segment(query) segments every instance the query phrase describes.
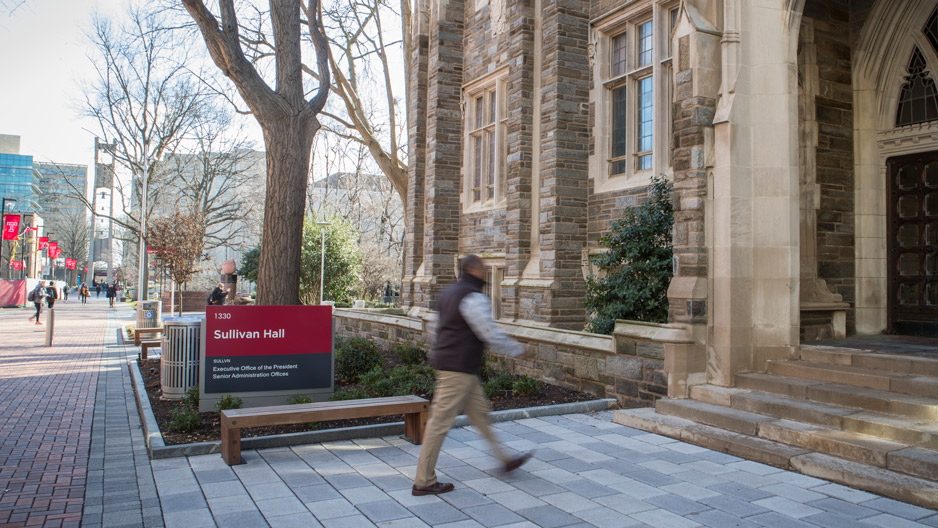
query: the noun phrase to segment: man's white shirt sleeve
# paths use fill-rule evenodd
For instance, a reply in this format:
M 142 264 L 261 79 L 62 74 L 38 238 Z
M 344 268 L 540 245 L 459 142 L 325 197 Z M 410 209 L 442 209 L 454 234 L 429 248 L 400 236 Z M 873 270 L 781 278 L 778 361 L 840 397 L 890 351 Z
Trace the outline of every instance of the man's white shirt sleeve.
M 491 305 L 488 298 L 483 293 L 470 293 L 463 298 L 459 305 L 459 312 L 477 337 L 491 347 L 495 353 L 512 356 L 520 356 L 523 352 L 523 346 L 500 330 L 491 318 Z

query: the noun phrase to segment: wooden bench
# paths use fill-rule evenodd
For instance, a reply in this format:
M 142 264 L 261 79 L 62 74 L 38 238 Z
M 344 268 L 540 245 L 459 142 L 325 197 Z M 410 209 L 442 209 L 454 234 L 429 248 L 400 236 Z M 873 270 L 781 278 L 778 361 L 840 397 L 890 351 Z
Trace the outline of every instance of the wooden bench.
M 429 414 L 429 400 L 416 396 L 398 396 L 392 397 L 274 406 L 224 410 L 220 414 L 221 444 L 221 455 L 228 465 L 241 464 L 241 437 L 240 430 L 244 428 L 383 416 L 403 414 L 405 418 L 405 437 L 414 444 L 421 444 Z
M 138 357 L 145 361 L 148 357 L 147 349 L 149 348 L 156 347 L 157 348 L 161 347 L 161 339 L 159 339 L 159 334 L 163 333 L 163 327 L 157 328 L 140 328 L 134 330 L 134 339 L 135 345 L 142 348 Z M 144 340 L 144 336 L 151 334 L 156 335 L 157 339 L 148 339 Z

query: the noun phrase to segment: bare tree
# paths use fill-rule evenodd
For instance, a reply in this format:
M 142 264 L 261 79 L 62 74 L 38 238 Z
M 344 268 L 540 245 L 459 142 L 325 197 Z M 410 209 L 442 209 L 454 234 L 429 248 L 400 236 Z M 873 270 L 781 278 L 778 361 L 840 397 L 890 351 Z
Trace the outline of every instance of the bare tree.
M 337 134 L 364 145 L 383 174 L 389 179 L 393 188 L 403 200 L 407 195 L 406 141 L 401 140 L 404 127 L 399 126 L 401 109 L 395 90 L 389 54 L 401 53 L 394 48 L 405 43 L 401 41 L 387 41 L 386 36 L 400 17 L 385 0 L 337 0 L 324 15 L 331 44 L 329 56 L 335 79 L 332 89 L 344 101 L 345 116 L 331 115 L 338 126 L 332 128 Z M 409 14 L 409 0 L 402 0 L 401 7 Z
M 88 256 L 89 228 L 86 210 L 64 209 L 47 221 L 46 230 L 55 233 L 55 238 L 65 257 L 77 260 L 76 272 L 86 265 Z
M 203 230 L 204 222 L 198 213 L 176 211 L 169 216 L 155 218 L 148 228 L 146 238 L 149 246 L 154 252 L 168 272 L 174 284 L 185 285 L 193 275 L 198 272 L 204 247 L 205 236 Z M 180 295 L 179 314 L 183 312 L 182 298 Z M 174 295 L 174 285 L 171 290 L 171 295 Z
M 333 82 L 329 89 L 340 98 L 341 104 L 321 112 L 328 119 L 323 122 L 325 128 L 341 138 L 358 143 L 365 147 L 382 173 L 390 180 L 395 191 L 404 199 L 407 195 L 406 128 L 402 123 L 401 106 L 395 95 L 393 70 L 395 66 L 388 58 L 396 52 L 395 47 L 402 44 L 406 49 L 410 39 L 386 41 L 386 33 L 395 26 L 399 16 L 409 25 L 410 13 L 409 0 L 400 0 L 405 17 L 395 13 L 385 0 L 336 0 L 323 10 L 323 29 L 329 40 L 328 57 L 333 73 Z M 268 29 L 265 19 L 256 10 L 245 23 L 242 41 L 252 61 L 259 61 L 275 53 L 277 40 Z M 318 71 L 308 64 L 302 64 L 303 71 L 311 78 L 321 80 Z M 311 8 L 302 5 L 305 26 L 311 30 L 313 25 L 309 24 Z M 405 59 L 404 68 L 410 67 Z
M 204 220 L 205 246 L 207 250 L 231 244 L 236 232 L 243 228 L 247 219 L 254 216 L 259 208 L 257 203 L 246 198 L 248 194 L 241 191 L 246 187 L 256 187 L 259 182 L 254 181 L 256 159 L 252 155 L 249 142 L 243 139 L 239 129 L 232 125 L 231 115 L 226 110 L 214 108 L 209 111 L 211 116 L 194 124 L 191 134 L 192 138 L 188 147 L 182 147 L 179 153 L 166 158 L 165 168 L 172 174 L 171 187 L 176 191 L 172 205 L 168 196 L 164 197 L 163 203 L 170 208 L 187 210 L 197 214 Z
M 264 250 L 260 256 L 257 304 L 299 304 L 300 253 L 311 144 L 321 126 L 318 117 L 324 107 L 329 93 L 330 75 L 328 60 L 328 42 L 321 30 L 319 2 L 311 0 L 306 5 L 308 34 L 315 50 L 319 85 L 313 97 L 307 101 L 303 75 L 301 21 L 300 17 L 301 5 L 300 0 L 270 0 L 269 18 L 274 42 L 270 56 L 275 59 L 274 69 L 275 83 L 273 89 L 244 54 L 238 18 L 233 0 L 218 0 L 219 17 L 212 13 L 201 0 L 180 0 L 199 28 L 211 57 L 220 70 L 230 78 L 263 130 L 267 157 L 267 186 L 262 243 Z
M 168 30 L 164 17 L 159 13 L 131 7 L 125 24 L 116 26 L 104 16 L 96 15 L 88 36 L 93 46 L 92 61 L 95 71 L 94 79 L 83 88 L 82 113 L 96 121 L 98 130 L 94 132 L 107 144 L 115 142 L 112 154 L 117 163 L 131 173 L 137 179 L 115 178 L 115 186 L 122 199 L 118 200 L 120 214 L 110 219 L 132 234 L 139 232 L 142 183 L 145 178 L 147 191 L 147 218 L 158 206 L 161 194 L 168 184 L 169 173 L 159 163 L 164 157 L 175 152 L 182 140 L 200 118 L 205 105 L 207 95 L 201 82 L 188 68 L 189 54 L 187 47 L 176 40 L 175 32 Z M 76 195 L 89 207 L 93 207 L 83 193 L 76 188 Z

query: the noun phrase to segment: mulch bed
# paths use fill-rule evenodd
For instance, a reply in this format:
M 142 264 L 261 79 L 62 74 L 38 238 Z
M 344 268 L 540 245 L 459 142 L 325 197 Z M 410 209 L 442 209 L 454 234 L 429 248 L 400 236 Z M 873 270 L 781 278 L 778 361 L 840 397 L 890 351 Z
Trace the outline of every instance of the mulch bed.
M 197 429 L 188 433 L 180 433 L 170 430 L 171 412 L 183 403 L 179 401 L 165 401 L 160 399 L 160 371 L 159 358 L 138 362 L 152 409 L 166 445 L 177 445 L 220 440 L 219 412 L 211 412 L 199 413 L 203 424 Z M 584 401 L 596 400 L 596 396 L 542 383 L 541 390 L 535 396 L 517 397 L 507 393 L 492 400 L 492 406 L 494 410 L 514 409 Z M 356 426 L 402 421 L 400 416 L 388 416 L 372 418 L 343 420 L 306 424 L 251 428 L 242 430 L 242 438 Z M 391 369 L 399 363 L 392 354 L 385 353 L 386 365 Z M 336 379 L 335 391 L 348 387 Z

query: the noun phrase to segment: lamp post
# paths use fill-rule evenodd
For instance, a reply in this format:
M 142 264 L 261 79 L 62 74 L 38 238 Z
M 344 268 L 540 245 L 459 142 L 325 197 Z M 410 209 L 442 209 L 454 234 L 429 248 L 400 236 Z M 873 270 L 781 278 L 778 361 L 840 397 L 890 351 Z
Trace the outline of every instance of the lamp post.
M 324 245 L 325 227 L 332 224 L 329 222 L 317 222 L 317 225 L 321 226 L 321 270 L 320 277 L 321 281 L 320 288 L 320 294 L 319 305 L 323 305 L 324 283 Z
M 18 200 L 4 197 L 2 199 L 2 204 L 0 204 L 0 219 L 5 222 L 5 204 L 8 202 L 12 202 L 14 203 Z M 0 278 L 4 277 L 3 276 L 2 255 L 2 240 L 0 240 Z M 4 229 L 6 227 L 4 224 Z

